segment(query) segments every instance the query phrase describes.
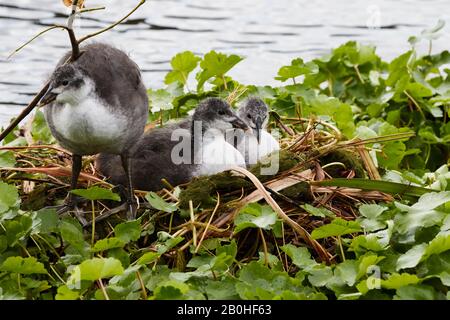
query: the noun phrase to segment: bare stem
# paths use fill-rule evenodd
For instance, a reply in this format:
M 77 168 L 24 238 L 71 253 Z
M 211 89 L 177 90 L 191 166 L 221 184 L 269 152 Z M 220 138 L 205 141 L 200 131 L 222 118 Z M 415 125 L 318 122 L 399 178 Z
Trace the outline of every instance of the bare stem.
M 46 84 L 25 109 L 16 117 L 0 135 L 0 141 L 1 141 L 25 118 L 36 106 L 41 99 L 45 94 L 47 91 L 49 87 L 49 83 L 46 83 Z
M 197 247 L 197 234 L 195 224 L 195 219 L 193 205 L 192 200 L 189 201 L 190 215 L 192 225 L 193 241 L 194 247 Z
M 79 0 L 74 0 L 72 6 L 72 10 L 70 15 L 69 16 L 67 25 L 67 29 L 69 36 L 72 48 L 72 52 L 71 61 L 75 61 L 80 55 L 79 43 L 76 38 L 73 28 L 73 24 L 77 13 L 77 8 Z
M 215 207 L 206 226 L 204 231 L 203 232 L 200 240 L 195 250 L 195 253 L 197 253 L 199 249 L 200 248 L 205 236 L 206 235 L 211 224 L 213 218 L 220 204 L 220 195 L 217 191 L 217 202 Z

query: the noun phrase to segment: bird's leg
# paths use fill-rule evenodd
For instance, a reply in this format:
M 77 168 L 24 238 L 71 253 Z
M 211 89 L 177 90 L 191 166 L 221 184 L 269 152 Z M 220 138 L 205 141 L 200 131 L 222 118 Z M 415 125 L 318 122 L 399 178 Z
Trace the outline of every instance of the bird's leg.
M 127 197 L 127 206 L 128 204 L 127 219 L 129 220 L 133 220 L 136 218 L 137 204 L 134 194 L 134 192 L 132 180 L 132 170 L 131 157 L 127 154 L 122 154 L 121 157 L 122 165 L 124 169 L 126 177 Z
M 72 171 L 70 191 L 71 191 L 77 188 L 78 177 L 79 177 L 81 171 L 82 163 L 82 156 L 74 154 L 72 156 Z M 75 199 L 74 195 L 70 192 L 69 193 L 65 200 L 63 205 L 56 206 L 52 207 L 46 207 L 49 208 L 53 208 L 57 209 L 57 214 L 62 214 L 71 210 L 75 207 Z

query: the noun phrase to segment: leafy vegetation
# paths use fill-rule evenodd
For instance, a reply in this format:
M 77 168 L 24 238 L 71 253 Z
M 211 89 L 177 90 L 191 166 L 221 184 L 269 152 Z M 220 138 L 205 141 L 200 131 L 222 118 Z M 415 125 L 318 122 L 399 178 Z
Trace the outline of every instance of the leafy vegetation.
M 129 221 L 116 217 L 85 230 L 75 218 L 57 216 L 55 211 L 44 206 L 62 201 L 67 189 L 68 158 L 64 151 L 50 144 L 54 142 L 39 111 L 35 115 L 33 125 L 9 135 L 0 151 L 0 298 L 5 299 L 450 299 L 450 193 L 448 163 L 450 148 L 450 86 L 449 51 L 421 56 L 413 48 L 389 63 L 380 58 L 373 47 L 349 41 L 324 57 L 305 62 L 300 58 L 294 59 L 290 65 L 281 67 L 276 78 L 280 83 L 279 87 L 244 85 L 226 75 L 243 58 L 212 51 L 201 57 L 189 52 L 178 53 L 171 61 L 172 69 L 164 79 L 168 87 L 149 91 L 151 113 L 148 125 L 155 126 L 185 116 L 206 96 L 220 96 L 234 104 L 251 95 L 262 97 L 271 108 L 271 127 L 281 127 L 283 134 L 282 147 L 320 160 L 320 166 L 298 167 L 299 160 L 281 171 L 296 168 L 304 174 L 312 171 L 337 178 L 357 178 L 315 181 L 300 190 L 287 188 L 284 193 L 269 190 L 280 206 L 299 227 L 294 229 L 274 207 L 261 200 L 238 206 L 241 192 L 248 196 L 256 188 L 244 178 L 227 176 L 226 181 L 201 180 L 199 184 L 155 193 L 140 193 L 152 209 L 141 208 L 139 220 Z M 89 201 L 84 206 L 87 218 L 120 201 L 120 192 L 101 180 L 91 168 L 92 159 L 87 159 L 81 181 L 83 188 L 72 192 Z M 342 160 L 324 161 L 330 152 L 350 147 L 360 151 L 350 154 L 365 165 L 359 174 L 355 166 Z M 188 196 L 193 206 L 183 207 L 178 200 L 186 197 L 188 189 L 209 198 L 200 202 Z M 432 40 L 439 27 L 409 40 L 414 44 L 422 39 Z M 196 71 L 196 92 L 188 86 L 193 80 Z M 200 187 L 209 188 L 201 193 Z

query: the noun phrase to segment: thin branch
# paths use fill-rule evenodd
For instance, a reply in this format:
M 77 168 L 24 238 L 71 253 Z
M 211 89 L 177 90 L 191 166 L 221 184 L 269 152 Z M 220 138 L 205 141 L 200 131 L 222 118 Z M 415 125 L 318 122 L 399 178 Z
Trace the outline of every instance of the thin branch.
M 88 39 L 98 35 L 112 29 L 123 22 L 124 21 L 130 16 L 141 6 L 147 1 L 145 0 L 141 0 L 139 4 L 131 11 L 124 17 L 118 21 L 107 27 L 103 29 L 93 33 L 85 36 L 78 40 L 78 44 L 80 44 Z
M 41 99 L 45 94 L 47 91 L 49 87 L 49 83 L 46 83 L 46 84 L 41 90 L 33 99 L 27 107 L 16 117 L 0 135 L 0 141 L 1 141 L 12 131 L 13 131 L 16 126 L 33 110 Z
M 105 10 L 107 8 L 104 6 L 100 7 L 89 8 L 83 9 L 79 11 L 79 14 L 92 12 L 101 10 Z
M 37 34 L 36 35 L 21 46 L 13 51 L 7 58 L 8 59 L 9 59 L 19 52 L 21 50 L 39 37 L 48 32 L 55 29 L 61 29 L 68 30 L 68 26 L 58 25 L 54 25 L 43 30 Z M 106 9 L 106 7 L 99 7 L 95 8 L 90 8 L 79 11 L 80 15 L 82 13 L 86 13 Z
M 220 195 L 217 191 L 217 202 L 215 207 L 210 217 L 204 230 L 198 245 L 195 250 L 195 253 L 196 255 L 203 242 L 204 238 L 207 233 L 210 226 L 213 218 L 220 204 Z
M 49 31 L 59 28 L 60 29 L 66 29 L 67 31 L 67 27 L 66 26 L 58 25 L 54 25 L 40 32 L 36 35 L 21 46 L 13 51 L 7 58 L 8 59 L 9 59 L 21 50 L 26 46 L 42 35 L 48 32 Z
M 72 50 L 71 61 L 75 61 L 80 55 L 79 43 L 76 38 L 73 28 L 73 24 L 77 13 L 77 8 L 79 0 L 74 0 L 72 6 L 72 10 L 70 15 L 69 16 L 67 24 L 67 29 L 69 36 L 72 48 Z

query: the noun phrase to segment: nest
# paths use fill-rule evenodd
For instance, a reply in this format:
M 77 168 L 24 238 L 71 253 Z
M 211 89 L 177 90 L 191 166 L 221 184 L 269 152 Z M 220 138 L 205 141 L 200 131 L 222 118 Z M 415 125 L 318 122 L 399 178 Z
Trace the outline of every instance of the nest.
M 377 191 L 363 191 L 358 189 L 316 186 L 313 182 L 333 178 L 362 178 L 379 179 L 379 174 L 363 142 L 358 140 L 346 141 L 334 126 L 316 119 L 286 118 L 276 124 L 284 131 L 279 156 L 279 171 L 272 175 L 262 175 L 261 170 L 265 165 L 259 164 L 247 170 L 239 169 L 210 176 L 196 178 L 189 183 L 175 188 L 169 186 L 157 193 L 168 202 L 177 203 L 180 212 L 171 213 L 145 208 L 139 209 L 144 229 L 154 227 L 156 231 L 164 231 L 174 237 L 183 235 L 184 241 L 163 256 L 167 261 L 183 271 L 190 255 L 201 249 L 211 239 L 236 239 L 238 246 L 238 260 L 247 261 L 256 258 L 259 252 L 271 253 L 281 258 L 279 247 L 290 242 L 297 246 L 306 246 L 317 260 L 328 264 L 335 262 L 338 257 L 335 240 L 331 238 L 318 240 L 312 239 L 310 235 L 314 229 L 330 222 L 331 218 L 311 215 L 303 208 L 304 204 L 325 208 L 344 220 L 355 220 L 358 216 L 358 208 L 361 203 L 392 200 L 391 196 Z M 0 149 L 13 151 L 17 163 L 15 168 L 0 168 L 2 180 L 16 183 L 21 194 L 23 210 L 38 210 L 47 205 L 52 205 L 63 200 L 67 192 L 71 170 L 70 154 L 55 145 L 31 145 L 23 147 L 0 147 Z M 234 233 L 233 223 L 240 210 L 247 205 L 256 202 L 270 205 L 283 222 L 283 237 L 277 238 L 273 233 L 257 229 L 246 229 L 238 233 Z M 83 169 L 79 182 L 80 188 L 96 184 L 109 188 L 113 187 L 100 176 L 93 165 L 95 157 L 86 157 L 83 163 Z M 109 218 L 96 227 L 97 237 L 101 238 L 111 233 L 113 224 L 124 219 L 118 215 Z M 98 216 L 116 204 L 105 201 L 82 204 L 83 211 L 92 213 L 92 204 Z M 139 240 L 138 246 L 147 250 L 156 250 L 157 237 L 149 231 L 146 236 Z M 142 197 L 146 192 L 137 191 L 136 195 Z

